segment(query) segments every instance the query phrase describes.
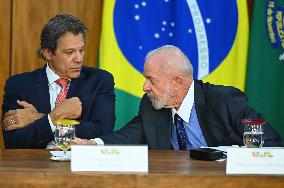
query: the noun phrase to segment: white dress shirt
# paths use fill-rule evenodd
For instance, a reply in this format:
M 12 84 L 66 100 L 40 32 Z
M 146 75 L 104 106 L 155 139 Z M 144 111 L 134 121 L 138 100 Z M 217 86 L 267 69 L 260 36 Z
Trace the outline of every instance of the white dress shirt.
M 61 88 L 55 81 L 60 78 L 56 73 L 52 71 L 48 65 L 47 63 L 46 69 L 46 73 L 48 81 L 49 91 L 50 101 L 51 111 L 55 108 L 55 104 L 57 96 L 60 93 L 61 89 Z M 55 127 L 51 120 L 50 116 L 48 113 L 48 118 L 49 122 L 52 132 L 56 131 L 55 130 Z M 49 149 L 52 144 L 52 142 L 48 144 L 47 148 Z M 67 87 L 69 88 L 70 82 Z
M 172 133 L 171 142 L 173 149 L 178 150 L 179 150 L 179 145 L 177 136 L 176 132 L 176 128 L 174 124 L 174 116 L 176 112 L 183 120 L 183 125 L 185 129 L 185 132 L 188 138 L 189 143 L 187 143 L 187 149 L 196 148 L 202 147 L 203 146 L 207 147 L 207 143 L 205 139 L 198 120 L 197 113 L 195 108 L 194 99 L 194 81 L 193 81 L 185 97 L 182 102 L 181 106 L 179 107 L 178 111 L 174 108 L 170 109 L 172 110 L 172 117 L 173 121 L 172 128 Z
M 193 81 L 180 107 L 178 111 L 174 108 L 171 109 L 172 113 L 172 118 L 174 122 L 174 116 L 176 112 L 186 123 L 189 123 L 190 116 L 191 114 L 191 110 L 194 103 L 194 81 Z
M 46 69 L 46 73 L 48 81 L 49 91 L 50 100 L 51 112 L 55 107 L 55 103 L 57 95 L 60 93 L 61 88 L 57 83 L 56 85 L 55 81 L 60 78 L 58 75 L 53 72 L 47 64 Z M 52 122 L 49 113 L 48 115 L 48 119 L 53 133 L 55 131 L 55 127 Z

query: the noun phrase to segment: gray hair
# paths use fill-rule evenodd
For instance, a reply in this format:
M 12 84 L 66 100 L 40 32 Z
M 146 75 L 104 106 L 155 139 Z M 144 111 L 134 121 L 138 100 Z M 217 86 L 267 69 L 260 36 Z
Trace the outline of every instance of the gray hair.
M 193 74 L 193 68 L 191 63 L 187 56 L 177 47 L 172 45 L 164 45 L 147 53 L 146 58 L 145 56 L 145 61 L 146 63 L 149 59 L 151 57 L 158 54 L 164 53 L 168 54 L 167 53 L 173 54 L 177 59 L 177 61 L 166 61 L 163 67 L 167 68 L 171 67 L 175 67 L 179 69 L 184 75 L 188 76 L 192 76 Z

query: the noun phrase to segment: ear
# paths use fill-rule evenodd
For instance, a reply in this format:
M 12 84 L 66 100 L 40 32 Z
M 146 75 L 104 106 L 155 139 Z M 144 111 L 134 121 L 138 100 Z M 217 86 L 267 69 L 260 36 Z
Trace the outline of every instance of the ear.
M 178 76 L 175 76 L 173 80 L 174 80 L 174 86 L 178 91 L 182 86 L 183 82 L 183 78 L 181 76 L 177 75 Z
M 182 81 L 183 81 L 182 77 L 178 75 L 179 76 L 175 76 L 174 78 L 175 84 L 176 84 L 180 86 L 182 85 Z
M 48 49 L 43 49 L 42 52 L 43 57 L 44 56 L 46 60 L 50 61 L 52 56 L 52 52 Z

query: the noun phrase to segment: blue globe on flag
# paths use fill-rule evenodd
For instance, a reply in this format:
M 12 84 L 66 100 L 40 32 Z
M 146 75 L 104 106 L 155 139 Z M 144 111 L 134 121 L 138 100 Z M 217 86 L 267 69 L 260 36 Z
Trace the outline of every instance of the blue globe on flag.
M 136 0 L 129 1 L 124 0 L 117 0 L 114 7 L 113 20 L 115 35 L 118 45 L 125 57 L 132 66 L 141 73 L 143 73 L 144 58 L 149 51 L 166 44 L 171 44 L 180 48 L 190 59 L 194 69 L 194 79 L 201 79 L 205 77 L 217 68 L 228 54 L 232 47 L 236 36 L 238 24 L 238 9 L 236 1 L 232 0 L 220 0 L 216 1 L 200 0 Z

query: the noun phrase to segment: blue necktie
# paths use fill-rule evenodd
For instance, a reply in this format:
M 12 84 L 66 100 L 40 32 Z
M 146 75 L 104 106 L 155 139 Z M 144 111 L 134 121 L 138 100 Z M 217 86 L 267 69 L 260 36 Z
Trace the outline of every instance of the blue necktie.
M 178 140 L 179 146 L 179 150 L 187 150 L 187 145 L 189 142 L 189 141 L 186 134 L 185 129 L 183 125 L 183 121 L 181 117 L 176 113 L 174 116 L 174 123 L 176 127 L 177 138 Z

